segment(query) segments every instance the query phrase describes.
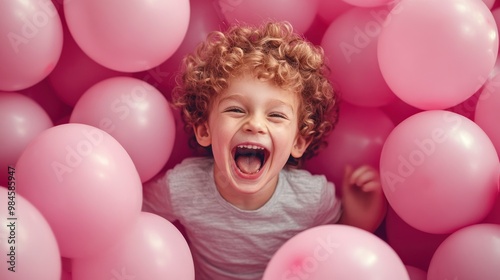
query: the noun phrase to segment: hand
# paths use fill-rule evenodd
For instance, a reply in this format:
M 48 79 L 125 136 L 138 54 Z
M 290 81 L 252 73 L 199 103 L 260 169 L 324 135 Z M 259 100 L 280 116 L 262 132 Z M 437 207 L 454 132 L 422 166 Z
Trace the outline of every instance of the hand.
M 350 191 L 352 187 L 356 187 L 360 190 L 364 192 L 369 192 L 381 190 L 381 185 L 379 173 L 376 169 L 368 165 L 364 165 L 354 170 L 351 165 L 347 165 L 345 169 L 343 184 L 344 184 L 343 189 L 345 191 Z
M 340 222 L 346 224 L 358 227 L 370 231 L 374 231 L 380 224 L 384 218 L 386 213 L 386 201 L 382 189 L 379 173 L 376 169 L 368 165 L 364 165 L 355 169 L 348 165 L 346 166 L 342 185 L 342 194 L 343 214 Z

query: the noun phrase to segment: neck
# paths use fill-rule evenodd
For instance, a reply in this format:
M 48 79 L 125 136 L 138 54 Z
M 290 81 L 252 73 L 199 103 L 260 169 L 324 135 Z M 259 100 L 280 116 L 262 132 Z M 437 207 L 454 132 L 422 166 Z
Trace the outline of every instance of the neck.
M 234 196 L 228 193 L 224 193 L 219 190 L 219 192 L 221 195 L 225 200 L 239 209 L 244 210 L 256 210 L 262 207 L 269 200 L 272 195 L 272 194 L 266 199 L 260 196 L 252 195 L 247 195 L 244 197 L 240 196 L 242 195 Z
M 227 187 L 227 184 L 222 184 L 216 180 L 215 181 L 216 187 L 221 196 L 229 203 L 242 210 L 256 210 L 260 208 L 267 203 L 274 193 L 277 185 L 278 178 L 276 178 L 266 184 L 266 186 L 262 188 L 255 192 L 245 192 L 240 188 L 231 186 Z M 226 187 L 220 187 L 225 185 Z M 215 176 L 216 179 L 218 176 Z

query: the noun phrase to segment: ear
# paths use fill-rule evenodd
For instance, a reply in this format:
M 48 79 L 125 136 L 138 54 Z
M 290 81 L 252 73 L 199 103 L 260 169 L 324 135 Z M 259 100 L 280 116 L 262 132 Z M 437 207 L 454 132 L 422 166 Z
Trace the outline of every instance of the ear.
M 193 128 L 196 139 L 199 144 L 204 147 L 207 147 L 211 145 L 211 139 L 210 130 L 207 123 L 206 122 L 198 125 Z
M 307 148 L 311 142 L 311 140 L 309 139 L 307 139 L 300 135 L 298 135 L 295 140 L 295 142 L 292 148 L 291 155 L 295 158 L 301 158 Z

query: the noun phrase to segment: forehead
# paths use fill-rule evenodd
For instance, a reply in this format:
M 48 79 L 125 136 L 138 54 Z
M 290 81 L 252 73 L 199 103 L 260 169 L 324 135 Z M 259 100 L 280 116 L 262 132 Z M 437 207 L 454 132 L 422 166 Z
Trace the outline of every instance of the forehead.
M 297 93 L 280 87 L 270 81 L 256 78 L 256 77 L 248 75 L 244 75 L 236 77 L 230 79 L 227 88 L 219 94 L 219 100 L 230 98 L 247 99 L 255 99 L 265 101 L 275 101 L 288 104 L 294 107 L 297 107 L 300 101 Z

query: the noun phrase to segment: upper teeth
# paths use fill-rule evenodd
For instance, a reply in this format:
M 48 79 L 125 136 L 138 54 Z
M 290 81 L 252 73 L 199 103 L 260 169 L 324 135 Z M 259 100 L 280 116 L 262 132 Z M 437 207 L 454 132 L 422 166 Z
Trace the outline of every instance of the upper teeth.
M 254 149 L 256 149 L 263 150 L 264 148 L 254 145 L 238 145 L 238 148 Z

